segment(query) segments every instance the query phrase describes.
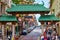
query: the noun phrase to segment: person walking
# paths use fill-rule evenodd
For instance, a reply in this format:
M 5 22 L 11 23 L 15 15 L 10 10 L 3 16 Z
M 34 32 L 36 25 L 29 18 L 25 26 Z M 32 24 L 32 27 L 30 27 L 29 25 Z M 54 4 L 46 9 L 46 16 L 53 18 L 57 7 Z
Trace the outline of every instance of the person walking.
M 8 33 L 8 39 L 11 40 L 12 35 L 12 31 L 9 30 Z
M 41 38 L 41 40 L 44 40 L 44 35 L 42 33 Z

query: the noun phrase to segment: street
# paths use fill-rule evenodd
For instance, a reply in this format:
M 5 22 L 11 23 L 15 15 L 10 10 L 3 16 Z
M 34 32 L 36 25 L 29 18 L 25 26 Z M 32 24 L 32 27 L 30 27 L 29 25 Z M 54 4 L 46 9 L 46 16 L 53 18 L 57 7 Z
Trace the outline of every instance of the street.
M 0 40 L 60 40 L 60 30 L 59 32 L 60 28 L 60 1 L 58 0 L 8 0 L 10 1 L 6 0 L 0 0 Z
M 39 35 L 40 37 L 41 31 L 40 27 L 36 27 L 33 31 L 30 32 L 32 33 L 30 33 L 22 38 L 23 39 L 18 39 L 21 40 L 38 40 Z

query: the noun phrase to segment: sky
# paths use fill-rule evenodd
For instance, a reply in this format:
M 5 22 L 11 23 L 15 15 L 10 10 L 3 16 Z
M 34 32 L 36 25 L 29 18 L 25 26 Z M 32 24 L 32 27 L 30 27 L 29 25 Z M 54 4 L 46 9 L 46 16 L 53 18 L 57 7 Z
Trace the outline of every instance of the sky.
M 44 2 L 44 6 L 47 8 L 49 8 L 50 2 L 49 4 L 50 0 L 39 0 L 35 0 L 35 3 L 42 4 L 42 1 Z M 36 21 L 37 19 L 38 25 L 41 25 L 39 21 L 38 23 L 38 18 L 40 17 L 40 14 L 36 14 L 35 17 L 36 15 Z
M 35 0 L 36 3 L 42 4 L 42 1 L 44 2 L 44 6 L 48 8 L 49 8 L 50 3 L 49 5 L 50 0 L 39 0 Z

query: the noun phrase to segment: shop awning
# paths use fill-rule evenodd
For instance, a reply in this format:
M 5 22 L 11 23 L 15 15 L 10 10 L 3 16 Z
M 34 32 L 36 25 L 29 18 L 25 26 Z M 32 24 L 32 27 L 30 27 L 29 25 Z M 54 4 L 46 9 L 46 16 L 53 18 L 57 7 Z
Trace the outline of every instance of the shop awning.
M 3 15 L 1 16 L 0 17 L 0 22 L 10 22 L 17 21 L 17 18 L 15 16 L 11 16 L 5 15 L 6 16 Z
M 6 12 L 41 12 L 41 11 L 45 12 L 49 12 L 51 10 L 45 7 L 43 6 L 45 5 L 39 4 L 20 4 L 18 5 L 17 5 L 7 9 Z
M 39 22 L 44 21 L 60 21 L 59 17 L 58 19 L 55 15 L 41 15 L 43 16 L 39 17 L 39 20 L 38 18 Z

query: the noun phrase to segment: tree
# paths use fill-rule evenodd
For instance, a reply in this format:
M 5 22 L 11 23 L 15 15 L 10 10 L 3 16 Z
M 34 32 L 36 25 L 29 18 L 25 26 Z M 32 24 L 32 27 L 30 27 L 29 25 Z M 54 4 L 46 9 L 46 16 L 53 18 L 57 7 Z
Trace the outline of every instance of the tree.
M 12 0 L 13 3 L 18 4 L 19 4 L 20 0 Z
M 55 0 L 50 0 L 50 7 L 51 7 L 54 1 Z

